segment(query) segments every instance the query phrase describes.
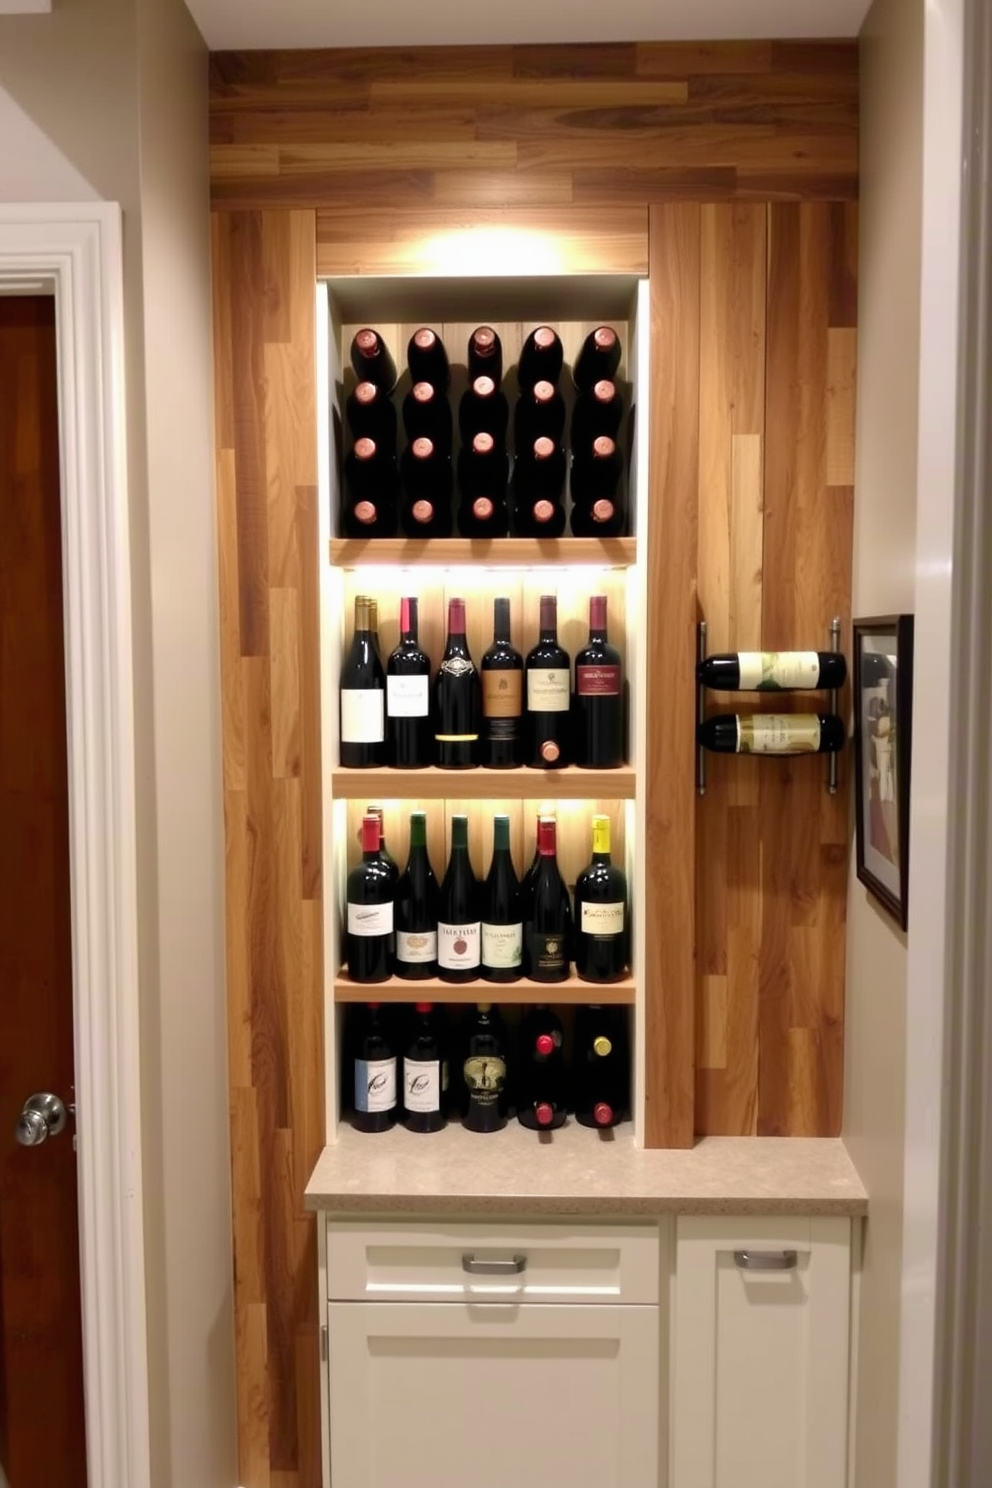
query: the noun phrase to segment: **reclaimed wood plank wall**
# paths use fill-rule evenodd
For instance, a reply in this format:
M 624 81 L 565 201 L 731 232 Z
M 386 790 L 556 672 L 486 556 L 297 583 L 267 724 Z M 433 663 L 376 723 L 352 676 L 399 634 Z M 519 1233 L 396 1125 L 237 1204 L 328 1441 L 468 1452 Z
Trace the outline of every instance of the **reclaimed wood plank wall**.
M 711 648 L 825 646 L 824 624 L 840 613 L 849 646 L 856 326 L 857 45 L 752 43 L 218 54 L 211 58 L 218 495 L 228 876 L 228 962 L 241 1481 L 249 1488 L 316 1488 L 320 1481 L 313 1223 L 302 1216 L 301 1191 L 322 1139 L 322 989 L 313 281 L 318 274 L 417 272 L 427 234 L 512 225 L 547 234 L 568 269 L 652 275 L 652 377 L 651 610 L 647 635 L 656 697 L 649 756 L 649 882 L 657 884 L 670 934 L 652 937 L 648 970 L 648 1143 L 687 1146 L 695 1132 L 831 1134 L 840 1126 L 848 789 L 828 798 L 819 761 L 711 760 L 707 798 L 694 798 L 692 659 L 696 618 L 708 618 Z

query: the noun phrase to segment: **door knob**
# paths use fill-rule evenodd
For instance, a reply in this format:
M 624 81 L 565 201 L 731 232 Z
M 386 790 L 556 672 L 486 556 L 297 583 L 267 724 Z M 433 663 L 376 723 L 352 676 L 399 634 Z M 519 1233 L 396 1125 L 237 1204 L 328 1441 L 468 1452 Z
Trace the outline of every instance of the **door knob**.
M 29 1097 L 25 1102 L 16 1125 L 16 1136 L 19 1143 L 25 1146 L 41 1145 L 49 1136 L 57 1136 L 64 1128 L 67 1121 L 67 1109 L 60 1098 L 50 1093 L 38 1093 Z

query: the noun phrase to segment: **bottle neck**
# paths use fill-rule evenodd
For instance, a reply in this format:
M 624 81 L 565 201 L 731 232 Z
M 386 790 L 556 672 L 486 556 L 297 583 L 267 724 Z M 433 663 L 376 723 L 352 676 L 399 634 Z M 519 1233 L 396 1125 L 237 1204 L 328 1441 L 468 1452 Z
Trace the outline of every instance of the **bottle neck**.
M 446 644 L 446 655 L 459 654 L 467 654 L 467 650 L 465 610 L 465 601 L 460 599 L 449 600 L 447 637 Z
M 607 641 L 607 601 L 606 596 L 593 596 L 590 600 L 590 610 L 589 631 L 591 640 Z
M 510 604 L 509 599 L 495 599 L 494 604 L 494 641 L 501 642 L 510 642 Z
M 542 641 L 557 642 L 557 609 L 556 598 L 549 596 L 542 596 L 540 600 L 539 615 L 539 634 Z
M 426 817 L 421 813 L 412 813 L 410 823 L 410 848 L 412 852 L 426 849 Z
M 494 854 L 509 854 L 510 846 L 510 823 L 508 817 L 497 816 L 494 821 Z
M 467 856 L 468 847 L 467 818 L 456 816 L 452 818 L 451 839 L 451 859 Z
M 418 612 L 418 599 L 411 597 L 403 597 L 401 601 L 401 614 L 400 621 L 401 639 L 404 644 L 416 645 L 418 641 L 418 629 L 419 625 Z
M 541 821 L 538 830 L 538 854 L 542 861 L 554 860 L 556 855 L 556 824 L 552 821 Z

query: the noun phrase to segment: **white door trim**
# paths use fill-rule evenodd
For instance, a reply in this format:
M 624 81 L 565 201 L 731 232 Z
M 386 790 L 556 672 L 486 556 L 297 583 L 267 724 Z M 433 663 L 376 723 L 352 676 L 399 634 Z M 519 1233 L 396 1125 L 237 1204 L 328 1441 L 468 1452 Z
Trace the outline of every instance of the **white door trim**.
M 150 1480 L 139 1066 L 135 792 L 129 526 L 126 474 L 123 284 L 120 209 L 112 203 L 0 205 L 0 290 L 40 288 L 56 296 L 68 753 L 72 947 L 86 1429 L 90 1488 L 146 1488 Z

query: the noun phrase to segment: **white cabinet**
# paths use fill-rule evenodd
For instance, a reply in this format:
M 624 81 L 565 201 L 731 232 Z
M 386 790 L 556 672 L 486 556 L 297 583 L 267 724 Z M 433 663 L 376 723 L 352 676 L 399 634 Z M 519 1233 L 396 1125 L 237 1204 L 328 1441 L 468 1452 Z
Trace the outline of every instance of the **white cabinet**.
M 851 1221 L 843 1218 L 786 1218 L 771 1220 L 687 1217 L 678 1220 L 671 1353 L 671 1488 L 843 1488 L 847 1482 L 851 1264 Z

